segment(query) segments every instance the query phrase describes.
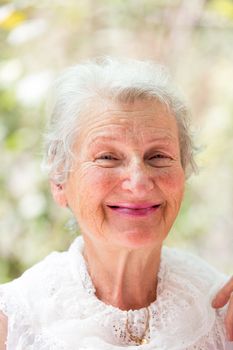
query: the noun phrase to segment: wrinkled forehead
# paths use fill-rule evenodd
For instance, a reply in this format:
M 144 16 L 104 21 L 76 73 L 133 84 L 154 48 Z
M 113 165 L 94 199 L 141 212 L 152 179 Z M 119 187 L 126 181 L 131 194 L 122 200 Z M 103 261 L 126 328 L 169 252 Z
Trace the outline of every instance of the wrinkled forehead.
M 101 101 L 96 101 L 88 107 L 88 108 L 82 115 L 79 128 L 80 130 L 79 137 L 82 142 L 86 141 L 93 142 L 97 140 L 128 141 L 136 138 L 142 142 L 143 142 L 152 138 L 165 138 L 169 141 L 178 138 L 178 133 L 176 119 L 167 106 L 157 101 L 136 101 L 133 103 L 119 103 L 106 100 Z

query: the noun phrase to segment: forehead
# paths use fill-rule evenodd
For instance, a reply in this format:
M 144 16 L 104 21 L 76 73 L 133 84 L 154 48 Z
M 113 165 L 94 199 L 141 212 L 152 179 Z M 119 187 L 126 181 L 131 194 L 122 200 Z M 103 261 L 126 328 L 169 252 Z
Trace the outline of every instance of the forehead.
M 81 119 L 79 138 L 81 142 L 88 142 L 115 140 L 129 140 L 133 138 L 142 139 L 142 141 L 152 138 L 166 138 L 167 140 L 178 139 L 178 133 L 176 119 L 167 106 L 157 101 L 136 101 L 133 103 L 121 103 L 105 100 L 98 100 L 89 106 L 89 110 L 84 113 Z

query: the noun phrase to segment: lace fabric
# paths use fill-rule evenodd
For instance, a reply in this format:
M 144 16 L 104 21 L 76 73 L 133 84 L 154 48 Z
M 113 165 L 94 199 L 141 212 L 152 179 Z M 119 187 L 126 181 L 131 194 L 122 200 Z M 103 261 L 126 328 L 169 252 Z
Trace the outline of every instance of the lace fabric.
M 114 349 L 119 350 L 127 347 L 131 349 L 166 350 L 233 350 L 233 343 L 227 345 L 224 328 L 224 318 L 225 310 L 217 311 L 211 308 L 210 303 L 215 293 L 226 280 L 226 276 L 222 275 L 198 258 L 180 251 L 164 247 L 158 277 L 157 300 L 149 306 L 150 320 L 148 335 L 149 344 L 137 346 L 130 339 L 126 329 L 126 319 L 133 334 L 140 337 L 144 332 L 147 313 L 145 308 L 137 310 L 124 311 L 104 303 L 96 297 L 94 286 L 89 275 L 82 253 L 84 243 L 80 236 L 74 242 L 68 251 L 63 253 L 52 253 L 41 262 L 25 272 L 20 278 L 10 283 L 0 286 L 0 308 L 8 317 L 8 329 L 7 350 L 110 350 Z

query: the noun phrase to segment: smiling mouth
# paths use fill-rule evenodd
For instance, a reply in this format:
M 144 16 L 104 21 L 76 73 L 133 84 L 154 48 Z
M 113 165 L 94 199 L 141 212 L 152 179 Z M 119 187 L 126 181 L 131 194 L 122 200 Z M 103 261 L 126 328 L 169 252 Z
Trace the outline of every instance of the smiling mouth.
M 142 206 L 138 205 L 140 206 L 133 205 L 133 206 L 108 205 L 109 208 L 116 212 L 120 214 L 126 215 L 137 216 L 146 216 L 151 214 L 158 210 L 161 206 L 161 204 L 155 204 L 157 205 Z

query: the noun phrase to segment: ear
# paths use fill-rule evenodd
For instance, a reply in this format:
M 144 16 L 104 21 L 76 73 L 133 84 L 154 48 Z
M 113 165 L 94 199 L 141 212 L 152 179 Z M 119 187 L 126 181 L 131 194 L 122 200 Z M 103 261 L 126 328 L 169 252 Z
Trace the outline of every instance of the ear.
M 67 201 L 64 186 L 63 184 L 57 184 L 53 181 L 51 179 L 50 184 L 50 186 L 54 201 L 60 206 L 63 207 L 67 207 Z

